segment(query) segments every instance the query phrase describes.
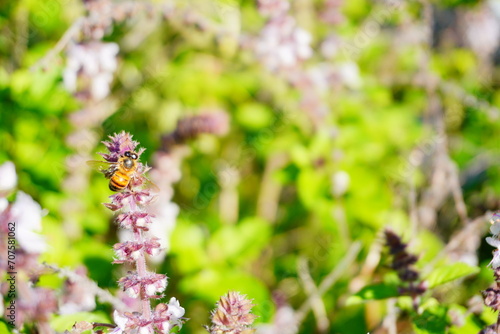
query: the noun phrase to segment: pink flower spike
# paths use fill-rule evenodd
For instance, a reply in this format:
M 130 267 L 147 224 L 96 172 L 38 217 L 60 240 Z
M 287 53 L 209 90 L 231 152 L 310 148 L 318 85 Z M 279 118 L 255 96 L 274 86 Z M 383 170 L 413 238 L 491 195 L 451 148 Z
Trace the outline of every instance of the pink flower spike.
M 168 311 L 171 315 L 171 316 L 179 319 L 184 316 L 185 312 L 185 309 L 181 307 L 179 301 L 174 297 L 173 297 L 169 300 L 168 307 Z
M 161 250 L 162 249 L 161 246 L 159 242 L 160 239 L 156 237 L 146 241 L 145 240 L 144 247 L 145 252 L 151 256 L 154 256 L 158 254 Z
M 182 320 L 175 318 L 171 319 L 171 314 L 167 312 L 168 306 L 164 304 L 164 312 L 158 317 L 151 308 L 151 299 L 163 298 L 162 294 L 167 286 L 167 279 L 165 275 L 152 273 L 147 270 L 146 254 L 153 256 L 158 254 L 162 248 L 158 237 L 147 238 L 145 233 L 153 223 L 153 215 L 148 212 L 147 207 L 156 197 L 157 187 L 150 182 L 144 174 L 151 168 L 138 161 L 139 156 L 143 153 L 144 149 L 138 149 L 139 143 L 133 140 L 131 135 L 123 131 L 110 137 L 109 141 L 103 142 L 110 153 L 100 153 L 107 162 L 120 162 L 125 169 L 125 163 L 134 160 L 137 165 L 131 164 L 134 168 L 126 187 L 119 190 L 110 197 L 111 203 L 105 203 L 106 207 L 113 211 L 120 211 L 115 220 L 119 227 L 132 233 L 124 233 L 133 239 L 115 244 L 114 249 L 116 258 L 112 263 L 131 263 L 135 268 L 135 272 L 128 272 L 127 276 L 120 278 L 118 282 L 123 291 L 130 297 L 137 300 L 131 308 L 140 308 L 140 312 L 115 313 L 115 321 L 118 325 L 112 334 L 140 334 L 169 333 L 171 328 L 175 326 L 181 326 Z M 113 170 L 106 170 L 104 174 L 109 178 Z M 176 308 L 172 306 L 172 310 L 180 310 L 180 305 Z M 133 155 L 127 151 L 136 152 L 137 158 Z

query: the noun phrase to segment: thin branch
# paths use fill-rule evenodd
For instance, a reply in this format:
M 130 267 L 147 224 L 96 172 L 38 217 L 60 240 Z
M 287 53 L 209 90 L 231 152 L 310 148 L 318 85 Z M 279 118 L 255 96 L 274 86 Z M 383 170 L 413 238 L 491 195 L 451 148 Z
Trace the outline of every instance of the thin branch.
M 467 209 L 463 196 L 458 168 L 454 162 L 450 158 L 448 163 L 449 165 L 449 175 L 451 191 L 454 199 L 455 205 L 456 210 L 464 226 L 467 224 L 468 220 Z
M 39 69 L 46 69 L 48 63 L 67 46 L 73 37 L 80 31 L 85 19 L 84 17 L 78 18 L 64 34 L 54 47 L 41 59 L 33 65 L 30 69 L 31 71 L 35 71 Z
M 316 294 L 310 296 L 302 305 L 296 313 L 297 324 L 300 325 L 303 321 L 308 312 L 311 310 L 312 304 L 315 298 L 319 297 L 325 294 L 341 276 L 352 265 L 361 249 L 361 242 L 354 242 L 349 249 L 346 255 L 339 263 L 325 278 L 320 284 Z
M 386 316 L 383 321 L 383 327 L 387 330 L 388 334 L 397 334 L 397 323 L 398 309 L 396 306 L 396 299 L 394 298 L 389 298 L 387 301 L 387 307 L 388 311 Z
M 328 318 L 326 314 L 326 309 L 320 294 L 319 295 L 318 289 L 313 280 L 311 276 L 306 258 L 300 257 L 297 264 L 299 276 L 303 284 L 305 290 L 309 296 L 311 296 L 311 306 L 316 319 L 317 327 L 320 333 L 325 333 L 328 329 L 330 324 Z
M 59 268 L 58 266 L 45 263 L 43 263 L 43 266 L 60 275 L 67 278 L 72 281 L 79 284 L 84 284 L 88 287 L 90 291 L 98 297 L 101 302 L 106 303 L 110 303 L 115 309 L 122 310 L 127 310 L 127 306 L 120 299 L 113 296 L 110 292 L 99 287 L 97 283 L 87 277 L 82 276 L 77 274 L 73 271 L 65 268 Z

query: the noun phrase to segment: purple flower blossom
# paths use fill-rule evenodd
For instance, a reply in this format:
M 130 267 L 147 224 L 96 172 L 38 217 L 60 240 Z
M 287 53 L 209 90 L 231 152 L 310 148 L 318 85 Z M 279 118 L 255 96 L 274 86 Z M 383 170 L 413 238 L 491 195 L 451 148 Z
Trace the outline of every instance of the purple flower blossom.
M 109 136 L 110 141 L 104 141 L 102 142 L 106 147 L 109 151 L 109 153 L 100 153 L 106 161 L 111 162 L 117 162 L 119 158 L 123 156 L 127 151 L 132 151 L 137 153 L 138 157 L 146 150 L 142 148 L 137 151 L 136 150 L 139 144 L 138 142 L 132 139 L 133 136 L 123 131 L 118 134 L 114 134 L 113 136 Z
M 140 229 L 147 231 L 150 224 L 152 224 L 152 216 L 145 212 L 137 211 L 132 212 L 126 212 L 121 214 L 117 217 L 116 221 L 119 225 L 122 228 L 135 230 Z
M 402 242 L 401 238 L 395 233 L 387 229 L 384 232 L 387 246 L 392 257 L 391 267 L 396 270 L 402 284 L 398 288 L 400 294 L 411 296 L 413 300 L 413 305 L 416 310 L 418 307 L 419 296 L 423 294 L 427 289 L 427 284 L 423 281 L 419 281 L 420 274 L 414 269 L 411 266 L 417 262 L 418 257 L 407 252 L 407 244 Z

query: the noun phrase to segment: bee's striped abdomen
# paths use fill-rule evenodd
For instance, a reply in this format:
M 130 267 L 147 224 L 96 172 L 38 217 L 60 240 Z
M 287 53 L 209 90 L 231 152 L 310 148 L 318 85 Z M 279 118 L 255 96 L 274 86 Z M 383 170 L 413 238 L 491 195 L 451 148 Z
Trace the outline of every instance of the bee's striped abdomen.
M 130 180 L 130 177 L 126 174 L 118 170 L 113 175 L 110 180 L 109 186 L 110 190 L 115 191 L 119 191 L 124 189 L 128 184 Z

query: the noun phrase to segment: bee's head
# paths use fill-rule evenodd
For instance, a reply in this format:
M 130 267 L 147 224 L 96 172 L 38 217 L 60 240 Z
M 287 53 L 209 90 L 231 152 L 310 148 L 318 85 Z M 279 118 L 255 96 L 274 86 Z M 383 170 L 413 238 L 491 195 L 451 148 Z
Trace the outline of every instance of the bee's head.
M 137 161 L 138 157 L 137 153 L 136 153 L 132 151 L 126 151 L 124 154 L 124 156 L 130 158 Z

